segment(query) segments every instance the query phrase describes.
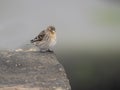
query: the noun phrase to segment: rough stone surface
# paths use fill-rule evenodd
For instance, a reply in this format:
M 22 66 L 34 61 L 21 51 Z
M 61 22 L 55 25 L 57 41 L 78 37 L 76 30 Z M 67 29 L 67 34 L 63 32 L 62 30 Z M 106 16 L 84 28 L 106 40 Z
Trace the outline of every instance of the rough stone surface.
M 20 51 L 21 52 L 11 51 L 0 51 L 0 90 L 71 90 L 68 79 L 67 80 L 66 74 L 62 65 L 58 62 L 55 54 L 53 53 L 48 53 L 50 52 L 45 53 L 41 53 L 37 51 L 26 52 Z

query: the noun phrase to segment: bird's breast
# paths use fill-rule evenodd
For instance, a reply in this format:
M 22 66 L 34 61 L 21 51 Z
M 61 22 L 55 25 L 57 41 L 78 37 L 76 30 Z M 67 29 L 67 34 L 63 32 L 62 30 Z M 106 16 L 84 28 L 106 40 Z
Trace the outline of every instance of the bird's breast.
M 56 33 L 54 32 L 55 33 L 50 33 L 50 36 L 52 41 L 56 40 Z

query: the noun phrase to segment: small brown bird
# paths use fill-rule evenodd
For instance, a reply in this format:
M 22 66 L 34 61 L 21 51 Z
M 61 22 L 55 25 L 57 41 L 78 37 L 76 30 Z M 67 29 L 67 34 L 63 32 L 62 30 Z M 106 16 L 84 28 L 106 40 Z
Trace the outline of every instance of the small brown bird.
M 44 30 L 41 32 L 40 33 L 40 34 L 33 39 L 31 40 L 31 44 L 32 43 L 41 49 L 40 50 L 40 51 L 45 52 L 46 51 L 53 52 L 53 48 L 56 43 L 56 34 L 55 27 L 53 26 L 48 26 L 46 30 Z

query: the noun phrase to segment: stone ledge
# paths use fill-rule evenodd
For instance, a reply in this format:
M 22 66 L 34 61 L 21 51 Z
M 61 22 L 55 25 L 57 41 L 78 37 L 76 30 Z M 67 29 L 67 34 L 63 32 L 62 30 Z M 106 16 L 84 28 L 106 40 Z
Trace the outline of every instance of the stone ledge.
M 37 51 L 26 52 L 20 51 L 22 52 L 10 51 L 0 51 L 0 90 L 71 90 L 70 86 L 69 81 L 67 78 L 65 71 L 63 67 L 58 61 L 55 54 L 53 53 L 48 53 L 50 52 L 45 53 L 41 53 Z

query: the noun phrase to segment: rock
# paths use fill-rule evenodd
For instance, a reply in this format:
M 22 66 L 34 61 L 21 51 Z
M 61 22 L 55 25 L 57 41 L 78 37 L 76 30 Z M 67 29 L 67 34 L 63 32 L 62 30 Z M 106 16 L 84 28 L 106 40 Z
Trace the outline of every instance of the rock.
M 47 53 L 41 53 L 38 51 L 31 51 L 27 52 L 21 51 L 20 52 L 14 51 L 0 51 L 0 90 L 71 90 L 70 86 L 69 81 L 67 78 L 65 71 L 63 67 L 58 61 L 55 54 L 53 53 L 45 52 Z

